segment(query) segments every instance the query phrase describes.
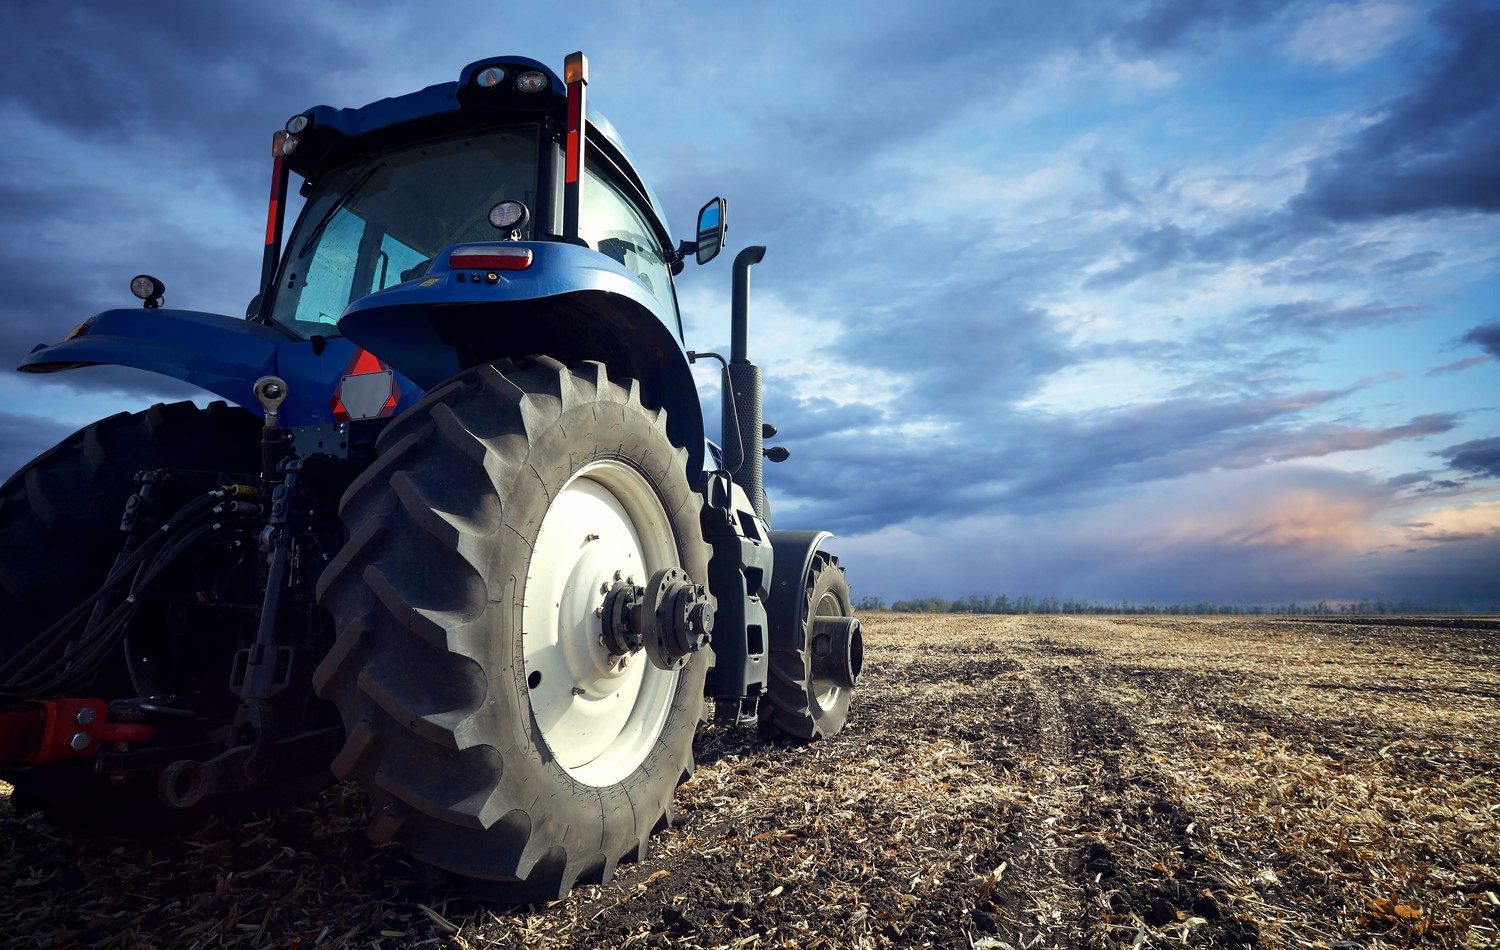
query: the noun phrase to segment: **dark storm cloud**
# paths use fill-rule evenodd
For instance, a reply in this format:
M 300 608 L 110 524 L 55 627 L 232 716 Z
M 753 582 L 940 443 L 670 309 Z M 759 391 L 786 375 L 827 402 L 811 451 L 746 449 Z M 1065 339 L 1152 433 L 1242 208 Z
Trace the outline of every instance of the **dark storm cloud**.
M 1434 19 L 1443 48 L 1423 70 L 1414 89 L 1388 103 L 1378 121 L 1357 133 L 1346 145 L 1312 169 L 1304 192 L 1291 204 L 1296 211 L 1337 221 L 1436 211 L 1500 211 L 1500 43 L 1500 10 L 1478 3 L 1452 3 L 1435 12 Z
M 1350 393 L 1343 389 L 1248 399 L 1179 398 L 1085 417 L 1022 412 L 996 404 L 983 404 L 918 442 L 902 432 L 841 427 L 818 439 L 807 438 L 793 425 L 784 426 L 781 441 L 792 449 L 798 463 L 768 474 L 777 490 L 795 498 L 798 516 L 834 525 L 836 530 L 861 532 L 920 518 L 959 518 L 1000 510 L 1017 513 L 1064 509 L 1087 501 L 1096 494 L 1206 471 L 1240 469 L 1369 448 L 1451 431 L 1457 420 L 1452 414 L 1427 414 L 1390 427 L 1296 421 L 1297 417 L 1324 407 Z M 768 401 L 768 411 L 795 420 L 799 409 L 775 394 Z M 932 417 L 903 418 L 898 400 L 887 424 L 932 422 Z M 859 473 L 859 492 L 850 492 L 850 473 Z
M 181 0 L 141 5 L 95 2 L 76 3 L 12 3 L 0 8 L 0 30 L 13 39 L 0 62 L 0 85 L 6 100 L 21 107 L 41 122 L 96 141 L 127 143 L 200 158 L 228 171 L 225 180 L 250 186 L 251 172 L 264 169 L 271 134 L 291 113 L 314 103 L 301 101 L 321 76 L 360 62 L 339 35 L 324 30 L 312 19 L 263 5 L 207 4 Z
M 1500 477 L 1500 437 L 1493 437 L 1465 442 L 1443 449 L 1436 454 L 1448 460 L 1448 466 L 1457 471 L 1474 473 L 1483 476 Z
M 1462 341 L 1480 346 L 1491 356 L 1500 359 L 1500 322 L 1494 322 L 1472 328 L 1463 335 Z

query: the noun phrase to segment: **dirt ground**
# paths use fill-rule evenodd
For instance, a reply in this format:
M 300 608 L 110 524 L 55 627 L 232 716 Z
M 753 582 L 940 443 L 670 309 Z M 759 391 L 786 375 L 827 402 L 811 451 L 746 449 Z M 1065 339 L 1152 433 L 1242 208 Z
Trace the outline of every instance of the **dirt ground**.
M 869 615 L 867 679 L 846 732 L 814 747 L 764 745 L 741 733 L 706 727 L 699 739 L 697 776 L 679 791 L 676 827 L 657 837 L 651 858 L 551 906 L 512 909 L 481 906 L 418 883 L 398 850 L 371 848 L 361 833 L 366 806 L 358 791 L 335 785 L 317 803 L 238 827 L 212 826 L 190 838 L 149 842 L 63 838 L 0 801 L 0 941 L 9 945 L 190 946 L 702 946 L 706 947 L 1399 946 L 1500 946 L 1500 621 Z

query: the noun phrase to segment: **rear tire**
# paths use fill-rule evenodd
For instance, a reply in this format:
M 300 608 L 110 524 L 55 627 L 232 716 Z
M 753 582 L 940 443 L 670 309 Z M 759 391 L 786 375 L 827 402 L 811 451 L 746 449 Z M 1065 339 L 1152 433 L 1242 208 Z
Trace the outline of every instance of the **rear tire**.
M 84 427 L 16 472 L 0 488 L 0 618 L 0 655 L 8 659 L 84 597 L 98 589 L 125 540 L 119 529 L 125 503 L 134 490 L 133 479 L 139 471 L 166 468 L 252 472 L 259 469 L 260 422 L 251 412 L 216 401 L 203 410 L 190 402 L 155 405 L 142 412 L 116 414 Z
M 340 509 L 352 538 L 319 582 L 319 600 L 334 616 L 339 639 L 314 676 L 317 691 L 339 707 L 349 737 L 333 771 L 361 783 L 373 801 L 372 839 L 405 844 L 417 860 L 454 876 L 461 890 L 496 901 L 531 902 L 558 899 L 578 883 L 606 882 L 618 862 L 642 858 L 651 832 L 669 822 L 674 788 L 692 774 L 692 741 L 702 708 L 706 659 L 698 654 L 676 674 L 659 671 L 639 652 L 629 673 L 600 668 L 596 608 L 616 567 L 642 585 L 656 569 L 677 565 L 698 581 L 706 579 L 709 550 L 699 528 L 700 501 L 687 482 L 687 452 L 667 438 L 665 413 L 642 407 L 637 382 L 612 382 L 597 362 L 568 367 L 547 358 L 532 358 L 471 368 L 437 389 L 381 433 L 377 462 L 350 487 Z M 598 709 L 597 729 L 578 718 Z
M 784 736 L 805 741 L 827 738 L 837 734 L 846 724 L 854 687 L 844 687 L 813 674 L 813 616 L 853 616 L 850 589 L 843 569 L 832 555 L 819 550 L 814 556 L 804 583 L 804 597 L 799 628 L 788 641 L 780 642 L 773 629 L 767 693 L 761 704 L 760 735 L 768 739 Z
M 134 490 L 133 479 L 137 472 L 163 468 L 240 472 L 257 471 L 260 422 L 250 412 L 216 401 L 203 410 L 189 402 L 156 405 L 138 413 L 119 413 L 86 426 L 23 467 L 0 487 L 0 618 L 0 656 L 7 660 L 101 584 L 125 539 L 119 528 L 125 502 Z M 50 823 L 75 830 L 136 836 L 187 829 L 204 821 L 211 810 L 207 805 L 186 811 L 166 808 L 155 796 L 153 776 L 142 776 L 122 786 L 112 784 L 93 771 L 90 761 L 65 761 L 0 775 L 14 786 L 11 805 L 22 813 L 40 811 Z M 94 687 L 107 699 L 126 682 L 122 663 L 117 671 L 108 668 Z

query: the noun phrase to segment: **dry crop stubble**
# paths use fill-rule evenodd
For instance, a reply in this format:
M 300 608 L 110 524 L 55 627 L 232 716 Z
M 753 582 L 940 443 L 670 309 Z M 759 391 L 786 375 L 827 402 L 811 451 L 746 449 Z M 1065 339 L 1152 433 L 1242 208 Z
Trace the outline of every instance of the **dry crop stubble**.
M 349 785 L 331 787 L 318 802 L 236 827 L 212 826 L 189 838 L 147 842 L 67 838 L 0 805 L 0 925 L 9 940 L 24 944 L 582 946 L 978 946 L 1287 945 L 1495 945 L 1500 914 L 1500 621 L 1472 619 L 1331 622 L 1302 619 L 996 616 L 877 614 L 867 616 L 868 673 L 848 729 L 834 740 L 806 747 L 761 743 L 742 733 L 709 727 L 699 737 L 697 775 L 679 791 L 675 827 L 655 839 L 649 860 L 551 906 L 507 909 L 454 900 L 417 882 L 397 849 L 371 847 L 360 833 L 367 804 Z

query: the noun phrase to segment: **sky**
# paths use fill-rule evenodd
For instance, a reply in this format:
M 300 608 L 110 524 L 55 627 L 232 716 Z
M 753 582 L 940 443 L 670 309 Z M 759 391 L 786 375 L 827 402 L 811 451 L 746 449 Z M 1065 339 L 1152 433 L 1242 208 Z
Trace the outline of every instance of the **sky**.
M 792 458 L 767 467 L 777 526 L 835 530 L 856 596 L 1019 594 L 1144 602 L 1280 603 L 1384 598 L 1482 606 L 1500 602 L 1500 3 L 1137 0 L 1133 2 L 752 4 L 67 3 L 14 2 L 0 8 L 8 48 L 0 78 L 0 328 L 0 476 L 100 415 L 201 394 L 180 383 L 115 367 L 24 377 L 7 368 L 98 310 L 130 305 L 129 277 L 147 271 L 166 282 L 169 306 L 241 315 L 258 279 L 271 132 L 310 105 L 354 106 L 455 78 L 464 64 L 494 54 L 522 54 L 554 64 L 576 48 L 590 56 L 590 101 L 618 127 L 681 237 L 707 197 L 730 199 L 729 249 L 716 263 L 687 269 L 677 283 L 691 348 L 726 349 L 731 255 L 746 243 L 770 248 L 753 279 L 751 355 L 766 371 L 766 414 Z M 707 416 L 716 432 L 719 391 L 715 372 L 698 371 Z

